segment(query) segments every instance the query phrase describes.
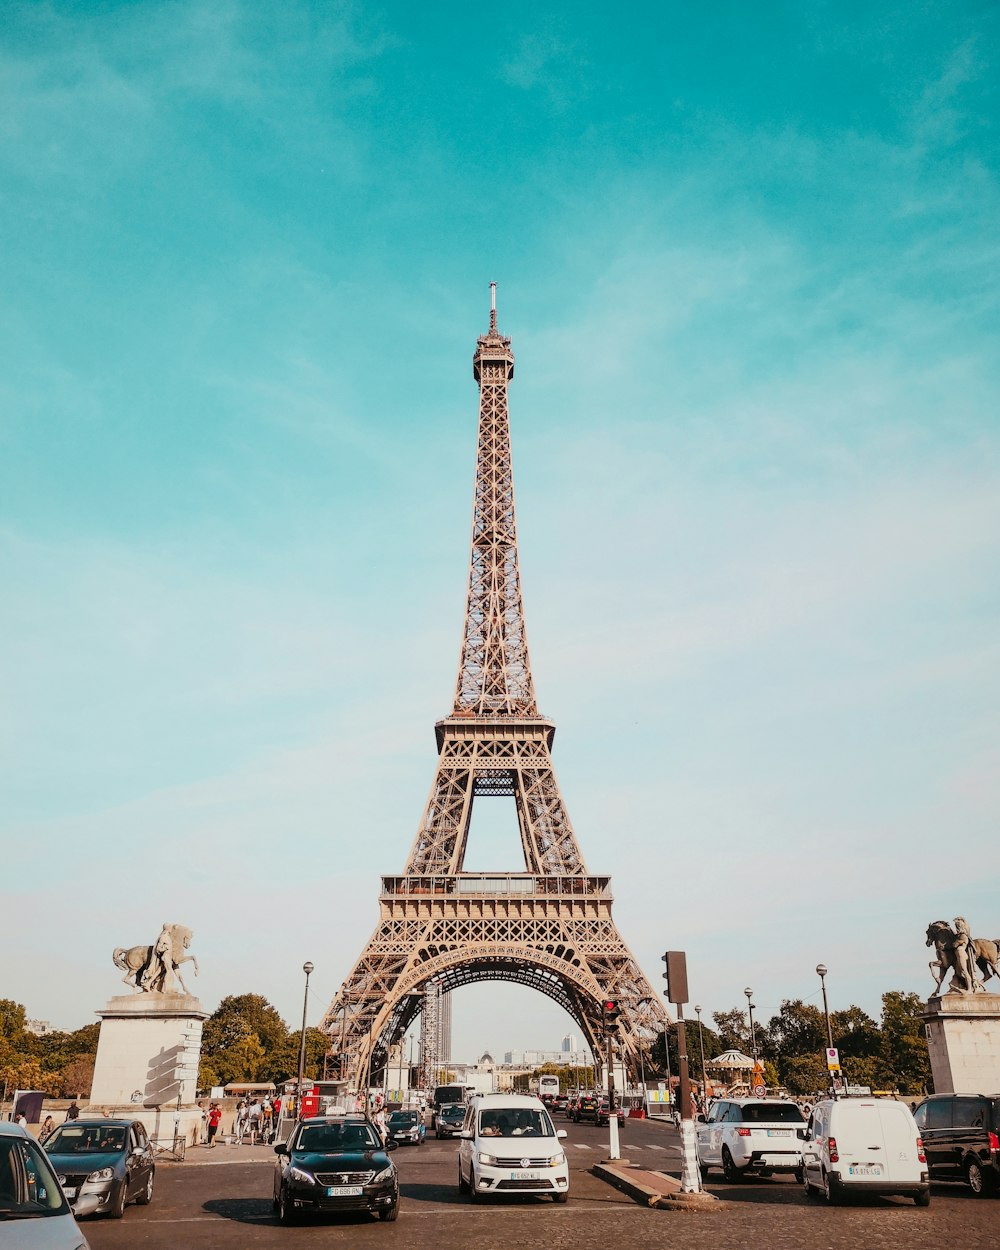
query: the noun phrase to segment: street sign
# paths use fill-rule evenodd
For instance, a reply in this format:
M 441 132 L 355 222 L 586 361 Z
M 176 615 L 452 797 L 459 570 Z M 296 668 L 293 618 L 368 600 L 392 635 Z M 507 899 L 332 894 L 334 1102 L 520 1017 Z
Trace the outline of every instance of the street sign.
M 766 1092 L 766 1087 L 762 1084 L 755 1084 L 752 1091 L 755 1097 L 763 1097 Z
M 846 1093 L 851 1096 L 871 1096 L 871 1089 L 868 1085 L 848 1084 L 846 1087 Z
M 839 1058 L 839 1053 L 837 1048 L 827 1048 L 826 1052 L 828 1072 L 839 1072 L 841 1069 Z

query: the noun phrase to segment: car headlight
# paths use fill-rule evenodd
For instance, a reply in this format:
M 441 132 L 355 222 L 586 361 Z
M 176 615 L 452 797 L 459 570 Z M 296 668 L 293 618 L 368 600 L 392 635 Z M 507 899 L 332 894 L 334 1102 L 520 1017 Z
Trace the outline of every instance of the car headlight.
M 497 1165 L 497 1158 L 494 1156 L 484 1152 L 480 1152 L 478 1155 L 478 1160 L 480 1164 L 495 1166 Z
M 288 1171 L 289 1178 L 302 1183 L 311 1184 L 316 1184 L 315 1177 L 311 1174 L 295 1166 L 291 1166 Z
M 565 1152 L 561 1151 L 550 1158 L 550 1165 L 554 1167 L 560 1165 L 565 1162 L 566 1157 Z
M 391 1163 L 390 1165 L 375 1175 L 372 1179 L 371 1184 L 381 1183 L 391 1179 L 394 1172 L 394 1167 Z
M 105 1167 L 90 1174 L 87 1178 L 87 1182 L 94 1182 L 114 1179 L 115 1172 L 113 1167 Z

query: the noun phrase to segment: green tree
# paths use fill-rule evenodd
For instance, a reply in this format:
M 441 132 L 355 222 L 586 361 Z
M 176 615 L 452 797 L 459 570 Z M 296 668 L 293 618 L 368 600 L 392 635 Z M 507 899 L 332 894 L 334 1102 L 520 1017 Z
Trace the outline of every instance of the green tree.
M 925 1028 L 921 1015 L 925 1005 L 920 996 L 913 992 L 890 991 L 882 995 L 882 1041 L 881 1056 L 895 1087 L 907 1092 L 915 1092 L 928 1087 L 930 1080 L 930 1067 L 925 1035 Z
M 301 1035 L 301 1030 L 286 1036 L 285 1041 L 268 1053 L 261 1066 L 259 1079 L 277 1084 L 289 1079 L 297 1078 Z M 306 1028 L 306 1053 L 305 1076 L 315 1079 L 321 1078 L 323 1069 L 323 1058 L 329 1048 L 330 1039 L 317 1028 Z
M 763 1043 L 760 1049 L 778 1058 L 822 1053 L 826 1046 L 825 1018 L 822 1011 L 800 999 L 782 1000 L 779 1011 L 758 1034 Z
M 828 1073 L 821 1052 L 797 1056 L 786 1056 L 781 1059 L 779 1067 L 781 1082 L 792 1095 L 799 1096 L 818 1093 L 826 1089 L 828 1085 Z
M 878 1023 L 859 1007 L 852 1004 L 849 1008 L 831 1013 L 831 1028 L 833 1036 L 833 1045 L 844 1054 L 857 1059 L 880 1056 L 882 1048 L 882 1035 Z
M 724 1050 L 729 1049 L 736 1049 L 749 1055 L 751 1048 L 751 1036 L 746 1012 L 737 1007 L 725 1012 L 714 1012 L 713 1017 Z

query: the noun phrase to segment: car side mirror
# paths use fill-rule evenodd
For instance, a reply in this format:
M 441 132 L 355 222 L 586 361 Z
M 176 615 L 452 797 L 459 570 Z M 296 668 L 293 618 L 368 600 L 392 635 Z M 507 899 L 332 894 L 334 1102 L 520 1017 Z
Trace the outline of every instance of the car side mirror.
M 557 1139 L 565 1139 L 568 1135 L 566 1130 L 558 1130 L 556 1134 Z
M 399 1144 L 395 1139 L 389 1139 L 385 1145 L 385 1149 L 388 1153 L 399 1148 Z
M 289 1152 L 286 1143 L 278 1143 L 273 1147 L 275 1155 L 283 1156 L 287 1156 Z
M 811 1140 L 811 1135 L 809 1129 L 800 1129 L 798 1134 L 803 1141 L 807 1141 Z
M 705 1114 L 698 1114 L 696 1118 L 698 1123 L 707 1123 L 707 1118 Z
M 458 1133 L 458 1137 L 462 1139 L 468 1140 L 472 1140 L 474 1137 L 474 1133 L 470 1130 L 463 1130 Z

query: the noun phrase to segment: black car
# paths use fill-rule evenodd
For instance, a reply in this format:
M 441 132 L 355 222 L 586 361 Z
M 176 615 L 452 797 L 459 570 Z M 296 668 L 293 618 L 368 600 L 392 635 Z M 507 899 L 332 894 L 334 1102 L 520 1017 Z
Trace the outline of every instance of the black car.
M 454 1136 L 461 1132 L 465 1120 L 466 1110 L 465 1105 L 451 1104 L 441 1108 L 437 1116 L 436 1135 L 439 1139 Z
M 387 1138 L 400 1145 L 407 1144 L 423 1145 L 426 1130 L 422 1114 L 416 1111 L 400 1111 L 392 1112 L 387 1123 Z
M 43 1145 L 71 1206 L 75 1208 L 81 1197 L 98 1198 L 96 1213 L 120 1219 L 130 1201 L 144 1206 L 152 1200 L 155 1170 L 153 1150 L 141 1121 L 115 1118 L 87 1119 L 80 1118 L 60 1124 Z
M 558 1094 L 553 1100 L 551 1108 L 552 1111 L 560 1112 L 566 1115 L 569 1099 L 566 1094 Z
M 388 1222 L 397 1220 L 399 1191 L 397 1171 L 387 1152 L 398 1148 L 391 1139 L 383 1148 L 378 1130 L 362 1116 L 333 1120 L 322 1118 L 305 1119 L 295 1126 L 289 1140 L 274 1147 L 277 1158 L 273 1188 L 273 1204 L 283 1225 L 292 1224 L 300 1214 L 367 1211 Z
M 583 1093 L 577 1101 L 573 1113 L 573 1118 L 578 1124 L 584 1120 L 590 1120 L 596 1123 L 598 1110 L 599 1099 L 597 1095 L 590 1093 Z
M 944 1094 L 928 1097 L 913 1113 L 923 1142 L 930 1178 L 940 1180 L 965 1180 L 977 1196 L 985 1196 L 1000 1189 L 1000 1096 Z

